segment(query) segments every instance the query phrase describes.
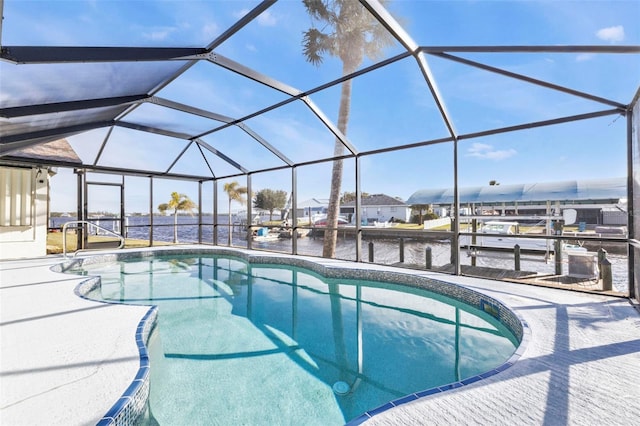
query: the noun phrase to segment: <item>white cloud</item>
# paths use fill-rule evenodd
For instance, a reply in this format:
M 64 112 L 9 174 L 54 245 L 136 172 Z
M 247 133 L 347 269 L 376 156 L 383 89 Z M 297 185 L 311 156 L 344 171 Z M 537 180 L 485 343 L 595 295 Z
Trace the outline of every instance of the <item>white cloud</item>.
M 467 151 L 467 156 L 483 159 L 495 160 L 497 161 L 506 159 L 513 156 L 517 154 L 517 151 L 513 149 L 501 150 L 495 150 L 493 146 L 491 145 L 479 143 L 473 143 L 471 147 Z
M 601 39 L 612 43 L 619 42 L 623 41 L 625 37 L 624 32 L 624 27 L 620 25 L 616 26 L 601 29 L 596 32 L 596 36 Z
M 168 37 L 169 33 L 168 31 L 153 31 L 155 32 L 147 33 L 146 32 L 145 37 L 149 39 L 159 41 L 164 40 Z
M 237 19 L 239 19 L 246 15 L 250 10 L 251 9 L 244 8 L 233 13 L 232 15 Z
M 202 33 L 206 40 L 210 40 L 217 36 L 219 32 L 219 28 L 217 24 L 215 23 L 208 23 L 204 25 L 202 29 Z
M 277 24 L 277 20 L 275 16 L 271 14 L 269 10 L 267 10 L 262 13 L 257 17 L 258 23 L 262 26 L 274 26 Z
M 576 57 L 576 61 L 579 62 L 589 61 L 590 60 L 594 58 L 594 56 L 593 54 L 585 53 L 581 53 L 583 54 L 578 54 Z
M 171 33 L 176 31 L 176 27 L 166 27 L 164 28 L 159 28 L 155 29 L 150 32 L 144 32 L 143 34 L 144 38 L 156 41 L 162 41 L 167 39 Z

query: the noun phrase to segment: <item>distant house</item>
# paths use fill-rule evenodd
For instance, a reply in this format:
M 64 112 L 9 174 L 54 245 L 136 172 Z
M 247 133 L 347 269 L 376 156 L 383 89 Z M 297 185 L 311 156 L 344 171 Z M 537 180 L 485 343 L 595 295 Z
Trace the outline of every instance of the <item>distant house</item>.
M 0 259 L 11 259 L 29 257 L 45 256 L 47 252 L 46 242 L 49 211 L 49 178 L 55 174 L 55 169 L 42 166 L 37 163 L 44 162 L 48 164 L 81 165 L 81 160 L 65 139 L 59 140 L 11 152 L 0 158 Z
M 297 218 L 305 218 L 312 217 L 318 214 L 326 214 L 329 202 L 329 200 L 327 199 L 312 198 L 297 203 L 296 214 Z
M 411 207 L 401 200 L 384 194 L 374 194 L 361 199 L 361 218 L 364 223 L 383 222 L 394 220 L 400 220 L 406 222 L 410 221 L 411 213 Z M 341 205 L 340 210 L 340 214 L 347 217 L 353 224 L 355 215 L 355 201 L 350 201 Z

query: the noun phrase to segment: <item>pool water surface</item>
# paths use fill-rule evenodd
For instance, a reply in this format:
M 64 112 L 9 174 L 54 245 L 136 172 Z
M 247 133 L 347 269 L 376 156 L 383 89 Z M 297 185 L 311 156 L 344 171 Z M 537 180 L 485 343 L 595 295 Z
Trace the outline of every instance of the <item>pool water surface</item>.
M 158 306 L 158 325 L 149 342 L 151 370 L 149 408 L 152 424 L 168 425 L 295 424 L 341 425 L 390 401 L 418 392 L 461 381 L 496 368 L 510 359 L 519 342 L 508 329 L 492 315 L 461 302 L 420 288 L 362 280 L 326 278 L 310 270 L 294 266 L 252 263 L 240 258 L 210 254 L 161 256 L 125 261 L 84 265 L 81 274 L 101 275 L 101 285 L 87 297 L 105 301 Z

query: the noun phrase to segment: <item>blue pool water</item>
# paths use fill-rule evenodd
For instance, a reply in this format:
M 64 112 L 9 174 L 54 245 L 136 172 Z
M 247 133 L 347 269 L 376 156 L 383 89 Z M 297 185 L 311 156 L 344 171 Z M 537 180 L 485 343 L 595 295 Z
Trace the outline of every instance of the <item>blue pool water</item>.
M 249 263 L 239 258 L 210 255 L 180 255 L 86 265 L 81 273 L 102 276 L 102 285 L 88 296 L 102 300 L 136 304 L 153 304 L 159 307 L 158 326 L 150 341 L 151 387 L 149 405 L 152 424 L 169 425 L 257 425 L 295 424 L 341 425 L 387 402 L 409 394 L 455 382 L 492 370 L 505 362 L 515 352 L 517 341 L 510 332 L 492 316 L 465 304 L 419 288 L 367 281 L 329 279 L 299 267 Z

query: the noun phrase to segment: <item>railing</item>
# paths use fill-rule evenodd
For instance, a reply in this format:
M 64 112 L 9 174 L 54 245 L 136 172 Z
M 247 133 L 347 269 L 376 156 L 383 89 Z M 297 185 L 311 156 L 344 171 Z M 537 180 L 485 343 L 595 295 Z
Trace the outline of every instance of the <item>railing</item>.
M 75 221 L 70 221 L 65 223 L 62 228 L 62 233 L 63 255 L 66 259 L 67 255 L 66 232 L 69 225 L 73 224 L 78 225 L 82 224 L 92 226 L 99 230 L 111 235 L 119 239 L 120 243 L 117 247 L 107 247 L 102 243 L 103 248 L 115 248 L 120 249 L 124 247 L 125 242 L 125 238 L 118 234 L 110 230 L 100 226 L 90 221 L 77 220 Z M 83 251 L 88 251 L 101 250 L 97 248 L 93 249 L 89 248 L 84 248 L 82 249 L 78 249 L 74 252 L 74 256 Z M 87 243 L 88 247 L 91 245 L 96 246 L 101 244 L 101 243 L 93 243 L 91 244 Z M 81 227 L 76 226 L 77 230 Z

